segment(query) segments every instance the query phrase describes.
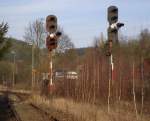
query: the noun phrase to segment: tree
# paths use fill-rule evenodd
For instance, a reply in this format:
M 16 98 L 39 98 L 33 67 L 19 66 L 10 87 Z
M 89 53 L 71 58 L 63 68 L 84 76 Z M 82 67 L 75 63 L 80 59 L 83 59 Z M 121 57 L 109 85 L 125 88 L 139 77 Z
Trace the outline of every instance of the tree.
M 45 45 L 45 37 L 46 33 L 44 25 L 43 19 L 36 19 L 34 22 L 30 23 L 29 24 L 27 28 L 25 29 L 25 33 L 24 38 L 26 42 L 31 43 L 32 43 L 33 50 L 32 52 L 34 53 L 32 53 L 36 61 L 33 63 L 35 63 L 34 65 L 35 67 L 33 68 L 37 68 L 39 71 L 41 67 L 41 58 L 40 60 L 41 56 L 41 47 L 42 49 Z
M 12 67 L 13 67 L 12 63 L 11 63 L 7 61 L 0 61 L 0 82 L 2 85 L 2 81 L 10 80 L 12 76 Z
M 43 21 L 43 19 L 38 19 L 33 22 L 31 24 L 30 22 L 27 28 L 25 29 L 25 33 L 24 38 L 26 42 L 31 43 L 32 42 L 33 43 L 39 48 L 43 47 L 45 43 L 45 35 L 46 33 Z
M 58 41 L 58 45 L 56 49 L 56 51 L 54 59 L 55 59 L 54 63 L 54 67 L 58 69 L 62 68 L 63 69 L 73 69 L 76 62 L 77 53 L 76 52 L 74 49 L 74 45 L 69 36 L 64 32 L 62 28 L 61 29 L 59 26 L 58 31 L 60 31 L 62 34 L 59 40 Z M 67 65 L 67 67 L 64 67 L 64 65 Z
M 75 48 L 74 47 L 74 45 L 68 35 L 66 34 L 65 33 L 62 28 L 57 29 L 62 33 L 61 37 L 58 42 L 58 46 L 56 50 L 56 52 L 61 53 L 63 53 L 67 50 Z
M 4 25 L 3 21 L 0 25 L 0 42 L 3 42 L 1 41 L 5 38 L 4 37 L 8 31 L 8 24 L 6 22 Z
M 8 24 L 3 22 L 0 24 L 0 58 L 2 58 L 7 51 L 8 51 L 11 44 L 9 40 L 6 38 L 5 39 L 6 34 L 8 31 Z
M 104 37 L 102 32 L 101 31 L 100 37 L 95 37 L 93 43 L 93 47 L 98 48 L 96 47 L 100 47 L 102 49 L 104 46 L 104 41 L 106 41 Z

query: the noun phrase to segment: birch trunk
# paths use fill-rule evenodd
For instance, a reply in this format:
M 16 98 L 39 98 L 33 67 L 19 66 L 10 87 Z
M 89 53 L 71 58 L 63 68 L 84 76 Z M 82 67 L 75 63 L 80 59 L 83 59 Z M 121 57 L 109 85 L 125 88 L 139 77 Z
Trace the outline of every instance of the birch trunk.
M 136 100 L 135 87 L 135 63 L 133 62 L 132 72 L 133 70 L 132 74 L 133 72 L 133 80 L 132 78 L 133 83 L 133 87 L 132 92 L 133 90 L 133 96 L 134 106 L 136 117 L 137 121 L 138 119 L 138 114 Z

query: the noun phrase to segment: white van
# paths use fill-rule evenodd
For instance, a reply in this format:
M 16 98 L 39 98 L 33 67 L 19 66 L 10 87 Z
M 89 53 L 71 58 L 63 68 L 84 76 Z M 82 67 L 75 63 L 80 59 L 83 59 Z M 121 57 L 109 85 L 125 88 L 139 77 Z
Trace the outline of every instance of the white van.
M 68 71 L 66 76 L 68 80 L 69 79 L 78 79 L 78 75 L 77 72 L 73 71 Z

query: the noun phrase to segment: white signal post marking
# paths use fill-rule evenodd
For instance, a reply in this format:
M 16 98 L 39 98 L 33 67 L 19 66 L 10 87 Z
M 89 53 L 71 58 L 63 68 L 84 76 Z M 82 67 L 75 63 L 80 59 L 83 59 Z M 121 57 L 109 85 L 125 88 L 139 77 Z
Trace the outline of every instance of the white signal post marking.
M 111 77 L 113 81 L 113 76 L 114 78 L 113 74 L 114 72 L 114 68 L 113 57 L 111 53 L 111 74 L 112 72 Z
M 52 78 L 53 74 L 52 69 L 52 59 L 51 57 L 50 66 L 51 74 L 50 81 L 50 85 L 53 85 Z
M 111 53 L 111 59 L 112 71 L 114 68 L 113 57 Z

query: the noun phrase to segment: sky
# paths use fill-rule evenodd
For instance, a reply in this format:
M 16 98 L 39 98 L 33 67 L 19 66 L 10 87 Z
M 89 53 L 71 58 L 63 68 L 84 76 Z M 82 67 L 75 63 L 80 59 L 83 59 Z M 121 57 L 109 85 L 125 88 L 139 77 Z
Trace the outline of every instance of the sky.
M 107 9 L 110 5 L 114 5 L 118 7 L 119 11 L 119 22 L 125 23 L 125 26 L 120 30 L 122 35 L 129 37 L 134 37 L 138 35 L 142 29 L 146 28 L 150 28 L 150 0 L 0 0 L 0 22 L 8 22 L 10 28 L 9 29 L 8 36 L 16 38 L 22 41 L 25 32 L 25 28 L 28 26 L 29 22 L 33 22 L 37 19 L 42 18 L 45 20 L 46 16 L 52 14 L 56 15 L 58 19 L 58 23 L 64 30 L 66 34 L 68 34 L 74 44 L 76 48 L 91 46 L 95 37 L 100 37 L 101 33 L 103 33 L 105 37 L 107 34 L 108 21 L 107 20 Z

